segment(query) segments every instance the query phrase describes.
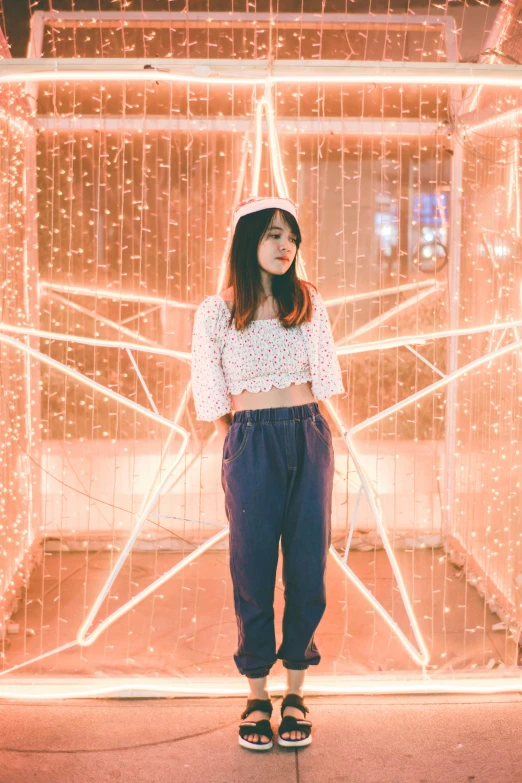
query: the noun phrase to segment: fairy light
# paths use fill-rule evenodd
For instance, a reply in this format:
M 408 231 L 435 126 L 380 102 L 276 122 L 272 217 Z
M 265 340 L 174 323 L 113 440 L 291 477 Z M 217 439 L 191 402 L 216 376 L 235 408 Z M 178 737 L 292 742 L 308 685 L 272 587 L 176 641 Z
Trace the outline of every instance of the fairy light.
M 87 386 L 95 391 L 103 393 L 104 396 L 133 410 L 169 428 L 173 428 L 185 438 L 184 444 L 189 440 L 185 430 L 164 417 L 115 392 L 110 388 L 98 383 L 79 372 L 30 347 L 26 344 L 0 333 L 0 342 L 10 346 L 18 351 L 23 352 L 35 359 L 61 372 L 76 381 Z
M 200 554 L 223 538 L 228 532 L 228 527 L 209 540 L 141 592 L 110 615 L 87 638 L 85 635 L 126 559 L 150 512 L 155 505 L 162 491 L 168 483 L 181 457 L 180 452 L 154 492 L 147 498 L 134 530 L 78 634 L 78 642 L 85 646 L 94 642 L 105 629 L 195 559 Z M 421 635 L 399 567 L 382 523 L 382 515 L 377 492 L 374 497 L 368 494 L 371 508 L 400 590 L 408 617 L 420 649 L 420 655 L 411 644 L 401 629 L 361 581 L 339 556 L 333 546 L 330 551 L 334 559 L 352 582 L 367 598 L 391 629 L 396 634 L 406 650 L 417 663 L 425 666 L 429 660 L 429 654 Z M 348 432 L 344 433 L 350 453 L 367 492 L 371 493 L 372 488 L 351 438 L 357 431 L 420 398 L 468 372 L 470 368 L 464 368 L 459 371 L 388 410 L 383 412 Z M 128 400 L 53 360 L 7 337 L 0 335 L 0 340 L 23 349 L 29 354 L 35 357 L 98 390 L 103 390 L 114 399 L 144 412 L 144 408 Z M 424 336 L 424 340 L 457 333 L 478 332 L 482 327 L 476 327 L 471 330 L 461 330 Z M 488 357 L 483 357 L 472 364 L 473 367 L 513 349 L 510 345 Z M 163 424 L 167 423 L 156 411 L 156 416 Z M 383 341 L 377 341 L 373 347 L 382 346 Z M 13 669 L 8 669 L 0 674 L 5 675 Z M 493 328 L 502 328 L 497 323 Z M 417 336 L 408 340 L 419 340 Z
M 76 640 L 35 658 L 29 658 L 21 666 L 33 663 L 72 646 L 87 647 L 100 638 L 101 633 L 136 606 L 172 576 L 196 561 L 198 555 L 227 536 L 228 528 L 225 527 L 214 538 L 208 540 L 94 628 L 103 601 L 107 599 L 112 586 L 141 531 L 148 515 L 176 479 L 175 474 L 183 475 L 182 462 L 189 434 L 181 427 L 172 427 L 172 422 L 180 421 L 185 413 L 190 395 L 190 384 L 184 385 L 176 396 L 174 416 L 156 416 L 154 410 L 149 410 L 119 394 L 117 397 L 107 394 L 107 387 L 101 383 L 94 385 L 86 382 L 92 380 L 67 365 L 67 360 L 59 362 L 29 346 L 34 346 L 34 340 L 38 338 L 52 341 L 55 347 L 58 342 L 78 346 L 82 344 L 94 348 L 119 349 L 120 353 L 128 356 L 139 386 L 141 387 L 153 408 L 161 409 L 150 381 L 155 376 L 149 375 L 138 364 L 137 357 L 132 356 L 135 351 L 158 362 L 162 356 L 175 359 L 175 366 L 191 359 L 186 351 L 176 351 L 171 346 L 169 335 L 175 334 L 179 323 L 175 319 L 195 309 L 196 305 L 184 303 L 179 295 L 174 298 L 148 295 L 145 291 L 127 290 L 127 286 L 136 281 L 121 276 L 111 279 L 102 269 L 101 261 L 104 261 L 100 248 L 104 238 L 98 239 L 97 254 L 101 267 L 94 282 L 92 276 L 86 275 L 85 257 L 76 256 L 72 219 L 62 228 L 63 246 L 60 237 L 56 239 L 56 250 L 53 249 L 51 261 L 58 266 L 57 262 L 67 250 L 70 260 L 57 270 L 46 272 L 50 278 L 39 286 L 40 305 L 50 323 L 50 329 L 36 329 L 33 323 L 27 325 L 27 317 L 9 324 L 6 316 L 0 326 L 0 344 L 9 345 L 15 356 L 21 351 L 27 367 L 29 360 L 48 367 L 81 385 L 103 394 L 119 404 L 129 407 L 137 414 L 148 416 L 149 420 L 167 428 L 167 439 L 162 444 L 161 462 L 144 489 L 139 511 L 133 518 L 138 521 L 134 523 L 131 535 L 77 635 Z M 347 294 L 348 282 L 344 276 L 343 284 L 338 287 L 344 290 L 343 295 L 324 297 L 329 310 L 337 305 L 354 305 L 354 313 L 357 311 L 355 305 L 392 294 L 415 292 L 405 300 L 379 313 L 379 316 L 368 320 L 363 326 L 348 329 L 346 316 L 344 334 L 350 337 L 337 340 L 336 353 L 341 357 L 364 352 L 369 354 L 376 351 L 384 355 L 384 352 L 405 347 L 432 371 L 443 376 L 435 383 L 425 387 L 421 392 L 407 395 L 397 406 L 389 406 L 374 416 L 367 416 L 362 423 L 346 430 L 343 417 L 328 400 L 326 404 L 339 431 L 343 434 L 358 475 L 364 487 L 371 513 L 394 573 L 399 593 L 415 638 L 414 646 L 394 620 L 393 613 L 387 613 L 364 583 L 359 582 L 347 564 L 332 546 L 331 555 L 348 579 L 366 596 L 374 612 L 376 612 L 396 636 L 410 657 L 423 668 L 422 679 L 415 681 L 415 675 L 408 680 L 393 675 L 393 682 L 387 683 L 384 679 L 378 682 L 349 681 L 338 677 L 313 677 L 313 682 L 307 683 L 307 692 L 320 688 L 321 692 L 369 693 L 399 692 L 441 692 L 448 689 L 449 692 L 498 692 L 504 690 L 519 690 L 519 677 L 513 677 L 508 683 L 497 678 L 476 678 L 472 683 L 454 680 L 444 683 L 440 677 L 430 677 L 426 668 L 430 657 L 414 610 L 414 595 L 407 592 L 389 536 L 387 521 L 382 509 L 378 480 L 375 487 L 366 471 L 358 448 L 351 439 L 360 432 L 367 431 L 410 406 L 413 410 L 420 400 L 431 395 L 435 399 L 437 392 L 456 383 L 459 389 L 459 403 L 465 384 L 462 383 L 478 368 L 488 368 L 493 373 L 499 359 L 513 354 L 514 358 L 521 356 L 517 330 L 522 324 L 517 318 L 521 313 L 503 307 L 505 294 L 513 285 L 518 285 L 518 279 L 507 280 L 504 275 L 505 261 L 496 263 L 496 272 L 499 275 L 499 304 L 494 308 L 494 324 L 483 324 L 490 312 L 489 309 L 475 319 L 483 326 L 471 327 L 467 325 L 462 329 L 441 329 L 434 321 L 432 329 L 417 329 L 417 332 L 390 339 L 375 340 L 364 344 L 342 345 L 343 342 L 352 342 L 373 327 L 395 328 L 392 321 L 403 318 L 417 317 L 419 303 L 438 293 L 447 294 L 438 274 L 426 279 L 393 287 L 379 282 L 375 290 L 358 292 L 357 267 L 353 286 L 357 291 Z M 211 89 L 213 85 L 258 84 L 265 88 L 264 97 L 257 103 L 255 116 L 257 133 L 255 138 L 254 166 L 252 166 L 252 184 L 259 187 L 263 111 L 266 117 L 271 170 L 279 195 L 287 192 L 285 170 L 275 127 L 275 102 L 277 99 L 277 85 L 349 84 L 364 85 L 369 83 L 382 85 L 400 84 L 401 85 L 492 84 L 512 85 L 519 76 L 509 67 L 490 69 L 466 65 L 465 68 L 444 64 L 444 67 L 425 68 L 426 63 L 412 63 L 407 66 L 398 68 L 397 63 L 383 63 L 378 70 L 373 66 L 360 67 L 344 63 L 342 74 L 336 71 L 336 64 L 301 63 L 298 77 L 296 69 L 284 62 L 275 63 L 270 76 L 264 65 L 246 72 L 246 77 L 233 77 L 225 62 L 221 70 L 212 63 L 206 63 L 207 73 L 202 73 L 203 65 L 194 61 L 182 63 L 172 61 L 167 66 L 175 66 L 170 74 L 156 70 L 138 71 L 132 73 L 128 69 L 139 65 L 134 61 L 119 64 L 115 62 L 99 62 L 102 69 L 108 68 L 103 74 L 101 70 L 94 74 L 86 70 L 84 73 L 75 70 L 85 63 L 58 61 L 56 73 L 43 73 L 49 62 L 25 63 L 25 67 L 42 69 L 39 75 L 30 70 L 23 73 L 2 74 L 7 80 L 52 84 L 66 80 L 68 74 L 71 81 L 75 83 L 89 78 L 100 89 L 100 117 L 103 115 L 103 100 L 114 81 L 150 85 L 151 81 L 188 84 L 188 91 L 191 83 L 207 85 Z M 160 168 L 150 168 L 150 158 L 147 158 L 148 135 L 121 132 L 124 165 L 118 164 L 124 176 L 132 182 L 121 182 L 119 214 L 124 215 L 126 205 L 130 204 L 125 195 L 126 186 L 131 190 L 132 210 L 137 216 L 135 236 L 139 236 L 140 247 L 133 247 L 128 252 L 140 258 L 135 267 L 129 266 L 138 275 L 137 279 L 142 283 L 145 269 L 144 249 L 149 234 L 156 231 L 145 208 L 154 207 L 144 190 L 145 177 L 158 177 L 164 164 L 158 152 L 155 162 L 160 161 Z M 480 344 L 481 335 L 498 335 L 495 348 L 493 341 L 486 355 L 481 347 L 482 355 L 480 360 L 466 362 L 457 372 L 443 373 L 412 347 L 448 337 L 458 337 L 463 356 L 472 337 Z M 83 155 L 86 149 L 82 146 L 80 154 L 77 147 L 74 153 L 69 154 L 67 145 L 54 145 L 48 159 L 57 165 L 52 173 L 53 191 L 48 192 L 48 198 L 56 201 L 52 214 L 58 217 L 58 208 L 63 205 L 65 210 L 68 206 L 65 188 L 62 195 L 56 193 L 63 178 L 77 175 L 73 162 Z M 181 693 L 246 693 L 244 683 L 239 678 L 229 678 L 228 682 L 211 682 L 201 685 L 194 679 L 172 686 L 160 684 L 155 679 L 154 692 Z M 100 178 L 96 186 L 99 203 L 96 204 L 96 216 L 88 214 L 88 206 L 79 203 L 83 214 L 77 218 L 76 229 L 84 235 L 88 218 L 94 217 L 100 230 L 110 226 L 115 217 L 103 211 L 108 205 L 103 205 L 103 188 L 107 183 L 114 188 L 114 180 Z M 350 198 L 354 200 L 350 203 L 358 212 L 361 225 L 365 215 L 361 212 L 363 144 L 352 143 L 358 156 L 357 188 L 350 191 L 352 195 L 345 189 L 345 179 L 349 180 L 343 168 L 341 201 L 344 209 Z M 229 201 L 238 202 L 244 188 L 249 156 L 251 155 L 251 140 L 248 132 L 244 136 L 240 156 L 234 153 L 234 177 L 237 170 L 239 177 L 235 181 L 234 197 Z M 169 232 L 177 214 L 183 213 L 182 203 L 172 186 L 177 181 L 176 163 L 169 158 L 168 215 L 169 215 Z M 138 685 L 133 678 L 101 688 L 93 682 L 85 686 L 91 696 L 94 693 L 127 693 L 134 689 L 139 692 L 147 689 L 142 681 Z M 511 222 L 518 217 L 516 207 L 519 201 L 518 178 L 514 162 L 508 171 L 506 194 L 512 217 Z M 109 142 L 97 147 L 91 144 L 92 164 L 105 173 L 112 174 L 106 162 L 112 154 Z M 105 340 L 100 337 L 83 337 L 73 331 L 88 324 L 95 329 L 118 330 L 118 338 L 125 334 L 130 339 L 126 342 L 121 339 Z M 192 170 L 188 165 L 186 196 L 195 191 L 196 183 L 209 182 L 211 168 L 208 165 L 203 176 L 195 163 Z M 389 154 L 389 141 L 380 146 L 384 155 L 381 171 L 385 172 L 388 178 L 383 188 L 394 192 L 390 184 L 394 168 L 401 160 L 400 154 L 387 160 L 385 154 Z M 224 249 L 221 255 L 208 257 L 217 269 L 218 291 L 221 290 L 231 234 L 229 227 Z M 141 181 L 141 193 L 134 189 L 133 176 L 136 175 L 128 167 L 132 156 L 125 157 L 125 143 L 129 143 L 135 156 L 141 145 L 141 151 L 138 152 Z M 34 698 L 34 690 L 25 692 L 21 684 L 4 680 L 0 695 L 11 694 L 11 698 Z M 154 344 L 152 331 L 148 333 L 147 316 L 161 319 L 166 345 Z M 184 440 L 173 463 L 163 466 L 175 434 L 182 434 Z M 317 171 L 313 174 L 314 200 L 321 198 L 319 165 L 320 155 L 317 155 Z M 500 242 L 493 243 L 485 252 L 490 261 L 494 262 L 501 250 L 506 252 Z M 189 264 L 185 271 L 187 289 L 200 284 L 194 276 L 194 264 Z M 30 127 L 23 121 L 18 124 L 6 119 L 17 133 L 30 133 Z M 89 297 L 93 300 L 93 308 L 84 308 L 70 297 Z M 187 162 L 197 160 L 197 152 L 189 150 L 194 141 L 187 138 L 187 150 L 185 150 Z M 345 246 L 349 238 L 343 221 L 343 256 L 345 262 L 341 273 L 346 274 Z M 170 269 L 176 273 L 183 265 L 179 263 L 182 254 L 170 261 Z M 123 228 L 123 222 L 117 224 L 122 248 L 128 234 Z M 358 231 L 353 247 L 357 260 L 362 248 Z M 124 304 L 138 306 L 137 314 L 129 314 L 121 309 Z M 112 319 L 99 313 L 99 302 L 105 302 Z M 131 328 L 125 331 L 124 322 L 137 319 L 135 332 Z M 398 140 L 399 153 L 408 148 L 411 154 L 415 149 Z M 178 249 L 188 250 L 195 247 L 192 239 L 183 246 L 180 242 Z M 86 694 L 79 688 L 68 689 L 65 695 Z M 22 335 L 25 342 L 7 338 L 6 333 Z M 160 308 L 156 313 L 140 310 L 142 306 Z M 64 697 L 64 689 L 57 695 L 47 693 L 45 698 Z M 86 200 L 87 188 L 74 191 Z M 443 225 L 446 220 L 444 208 L 438 203 Z M 511 337 L 511 330 L 517 341 L 505 346 L 506 339 Z M 21 667 L 9 667 L 2 674 L 11 674 Z M 189 224 L 193 233 L 203 231 L 200 227 Z M 74 411 L 74 402 L 67 398 L 67 407 Z M 9 63 L 7 67 L 15 70 L 21 64 Z M 442 312 L 445 303 L 437 304 L 437 313 Z M 474 196 L 471 196 L 469 209 L 475 208 Z M 482 259 L 475 258 L 474 267 L 478 269 Z M 320 101 L 317 104 L 319 113 L 325 113 Z M 342 155 L 346 154 L 344 141 L 341 141 Z M 169 239 L 169 250 L 177 240 Z M 487 543 L 494 558 L 496 550 Z M 57 224 L 50 224 L 49 236 Z M 154 63 L 162 68 L 164 63 L 159 60 Z M 439 183 L 440 171 L 433 177 Z M 238 61 L 232 62 L 237 74 Z M 190 259 L 190 254 L 184 252 L 183 258 Z M 511 455 L 511 464 L 516 460 L 514 453 Z M 457 440 L 459 444 L 462 437 L 457 432 Z M 180 234 L 184 229 L 175 225 Z M 109 70 L 116 65 L 119 71 Z M 215 431 L 207 443 L 215 438 Z M 26 398 L 31 388 L 25 389 Z M 519 232 L 518 221 L 514 231 Z M 76 314 L 77 323 L 74 323 L 73 314 Z M 282 682 L 274 685 L 283 688 Z M 27 418 L 25 427 L 29 426 L 29 418 Z M 65 270 L 68 276 L 59 274 Z M 94 181 L 87 183 L 93 188 Z M 106 371 L 100 364 L 102 374 Z M 118 309 L 118 318 L 113 313 Z M 342 323 L 342 314 L 337 316 Z M 202 127 L 206 117 L 202 116 Z M 397 175 L 400 183 L 402 174 Z M 316 246 L 321 253 L 320 243 Z M 471 220 L 468 218 L 468 232 Z M 184 288 L 178 284 L 178 291 Z M 111 360 L 105 360 L 110 367 Z M 45 133 L 53 133 L 48 128 Z M 296 147 L 303 143 L 300 139 Z M 495 191 L 495 199 L 500 191 Z M 200 160 L 206 159 L 203 153 Z
M 510 167 L 509 196 L 509 205 L 510 213 L 514 219 L 515 232 L 518 237 L 522 239 L 521 230 L 521 218 L 522 204 L 520 188 L 520 145 L 519 140 L 515 138 L 512 145 L 512 162 Z
M 484 364 L 522 347 L 521 339 L 474 361 L 439 380 L 406 399 L 375 415 L 344 433 L 346 444 L 366 493 L 372 514 L 394 573 L 414 635 L 419 645 L 421 656 L 416 652 L 407 638 L 380 604 L 378 608 L 379 614 L 395 632 L 403 645 L 418 663 L 427 664 L 430 657 L 422 637 L 420 630 L 405 583 L 383 522 L 383 515 L 378 490 L 372 484 L 362 462 L 361 457 L 353 441 L 354 435 L 392 414 L 401 410 L 428 395 L 432 395 L 439 390 Z M 378 603 L 364 585 L 334 550 L 332 546 L 331 552 L 338 564 L 376 608 Z
M 228 528 L 215 536 L 136 596 L 106 618 L 89 637 L 85 638 L 85 632 L 90 626 L 139 533 L 148 514 L 155 504 L 162 490 L 169 480 L 178 460 L 176 460 L 144 508 L 133 533 L 87 618 L 78 635 L 78 641 L 84 645 L 92 644 L 105 628 L 114 622 L 137 603 L 145 598 L 190 562 L 199 554 L 209 548 L 227 534 Z M 382 518 L 375 504 L 372 509 L 395 574 L 415 636 L 421 649 L 421 655 L 418 654 L 402 631 L 365 586 L 339 557 L 332 546 L 331 553 L 338 564 L 356 586 L 369 600 L 392 630 L 397 634 L 404 647 L 419 664 L 426 664 L 429 659 L 429 654 L 424 644 L 409 601 L 399 568 L 389 544 L 386 532 L 382 526 Z M 370 489 L 353 443 L 349 443 L 350 452 L 367 490 Z M 65 369 L 66 373 L 81 378 L 77 372 Z M 41 356 L 44 362 L 59 365 L 46 357 Z M 93 388 L 103 389 L 100 385 L 90 382 Z M 113 398 L 123 402 L 122 397 L 112 394 Z M 418 396 L 422 396 L 430 390 L 425 390 Z M 28 350 L 34 357 L 38 353 Z M 410 400 L 406 400 L 402 405 L 408 404 Z M 1 674 L 11 672 L 11 668 Z M 390 411 L 386 411 L 379 416 L 385 415 Z M 344 433 L 348 438 L 351 433 Z M 457 374 L 463 374 L 464 370 Z

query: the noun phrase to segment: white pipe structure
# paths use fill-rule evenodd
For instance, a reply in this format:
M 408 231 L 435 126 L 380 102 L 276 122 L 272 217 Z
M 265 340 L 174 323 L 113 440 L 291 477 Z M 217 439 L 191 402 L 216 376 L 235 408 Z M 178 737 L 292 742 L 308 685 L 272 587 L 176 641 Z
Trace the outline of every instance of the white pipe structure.
M 246 24 L 250 24 L 254 27 L 263 27 L 272 26 L 293 29 L 364 29 L 369 26 L 373 29 L 424 31 L 438 27 L 442 29 L 453 26 L 453 19 L 443 15 L 374 14 L 328 13 L 321 14 L 311 13 L 224 12 L 124 11 L 54 11 L 35 11 L 32 17 L 34 26 L 47 25 L 57 28 L 138 27 L 192 28 L 219 29 L 233 28 L 244 29 Z M 41 53 L 42 46 L 35 43 L 33 48 Z
M 160 346 L 151 346 L 143 344 L 130 343 L 119 341 L 114 341 L 55 332 L 46 331 L 24 326 L 7 324 L 0 322 L 0 332 L 25 335 L 29 335 L 43 339 L 61 342 L 61 341 L 101 347 L 120 349 L 128 351 L 137 351 L 166 356 L 184 361 L 190 363 L 191 359 L 190 352 L 178 351 Z
M 256 109 L 256 129 L 252 186 L 252 195 L 258 195 L 260 170 L 261 169 L 263 128 L 262 119 L 264 109 L 267 118 L 270 159 L 277 193 L 280 198 L 290 198 L 283 171 L 277 133 L 275 127 L 274 115 L 272 103 L 268 90 L 267 94 L 259 100 Z
M 409 335 L 384 339 L 356 344 L 352 346 L 341 346 L 335 350 L 338 356 L 362 353 L 373 350 L 385 350 L 401 346 L 419 345 L 423 345 L 430 341 L 437 339 L 464 336 L 503 329 L 516 328 L 522 325 L 522 320 L 514 320 L 505 322 L 466 328 L 464 329 L 442 330 L 437 332 L 425 333 L 417 335 Z
M 106 298 L 115 301 L 130 301 L 143 304 L 162 305 L 196 310 L 198 305 L 179 302 L 174 300 L 129 292 L 117 292 L 106 289 L 94 289 L 77 285 L 56 284 L 49 282 L 39 282 L 39 291 L 59 291 L 74 295 L 95 298 Z M 442 285 L 434 277 L 429 279 L 353 294 L 344 295 L 325 300 L 325 306 L 333 306 L 345 303 L 353 303 L 409 291 L 416 291 Z M 61 297 L 57 297 L 63 304 L 76 304 Z M 82 312 L 94 317 L 95 313 L 82 308 Z M 108 321 L 105 317 L 97 315 L 99 320 Z M 130 332 L 131 335 L 138 337 L 137 333 Z
M 48 282 L 39 282 L 39 292 L 47 290 L 81 296 L 92 297 L 98 299 L 108 299 L 112 301 L 116 301 L 131 302 L 135 303 L 168 306 L 173 308 L 191 310 L 195 311 L 198 305 L 181 301 L 171 300 L 171 299 L 143 294 L 137 294 L 133 292 L 117 291 L 112 291 L 109 289 L 93 289 L 93 288 Z
M 448 285 L 449 329 L 455 333 L 458 327 L 460 312 L 461 243 L 462 223 L 462 190 L 464 162 L 464 151 L 461 144 L 454 142 L 451 163 L 450 225 L 449 238 L 449 262 Z M 443 528 L 445 535 L 449 533 L 454 511 L 455 491 L 456 438 L 457 394 L 456 385 L 451 385 L 447 393 L 445 428 L 445 470 Z M 457 370 L 459 341 L 454 333 L 448 341 L 447 352 L 447 367 L 450 374 Z
M 0 60 L 0 84 L 12 84 L 30 81 L 34 83 L 85 82 L 134 82 L 187 83 L 213 85 L 328 84 L 390 84 L 427 86 L 470 85 L 517 87 L 522 86 L 522 74 L 519 66 L 508 64 L 499 65 L 433 62 L 402 62 L 316 61 L 284 60 L 269 63 L 265 60 L 215 60 L 152 58 L 87 58 L 33 59 L 13 58 Z
M 163 116 L 150 116 L 144 117 L 84 115 L 80 117 L 57 117 L 40 115 L 35 122 L 36 129 L 54 132 L 74 132 L 94 130 L 104 132 L 135 132 L 139 133 L 164 131 L 199 132 L 213 131 L 218 132 L 248 133 L 252 127 L 252 120 L 233 117 L 188 118 Z M 396 137 L 405 138 L 432 137 L 440 128 L 440 123 L 433 121 L 409 119 L 351 118 L 344 119 L 328 118 L 292 118 L 275 120 L 274 126 L 278 135 L 292 135 L 299 134 L 353 136 Z
M 336 342 L 336 346 L 340 346 L 352 341 L 361 335 L 382 325 L 391 318 L 409 308 L 420 303 L 420 302 L 434 294 L 444 290 L 444 286 L 440 285 L 436 285 L 415 294 L 397 305 L 389 309 L 360 327 L 345 337 Z
M 65 682 L 48 677 L 39 679 L 26 677 L 12 678 L 0 687 L 0 698 L 13 700 L 50 702 L 66 698 L 101 698 L 105 697 L 136 698 L 246 696 L 250 690 L 242 677 L 185 679 L 141 677 L 138 683 L 137 679 L 106 677 L 102 687 L 98 681 L 76 678 Z M 315 675 L 306 679 L 303 689 L 307 695 L 366 695 L 463 694 L 484 695 L 518 693 L 522 688 L 522 674 L 517 667 L 510 667 L 494 678 L 489 674 L 459 675 L 458 679 L 443 679 L 439 676 L 425 672 L 418 675 L 412 671 L 405 680 L 383 673 L 377 678 L 372 674 L 361 674 L 356 677 Z M 270 692 L 275 695 L 284 694 L 287 686 L 282 677 L 271 679 Z M 64 645 L 60 650 L 70 649 L 71 645 Z

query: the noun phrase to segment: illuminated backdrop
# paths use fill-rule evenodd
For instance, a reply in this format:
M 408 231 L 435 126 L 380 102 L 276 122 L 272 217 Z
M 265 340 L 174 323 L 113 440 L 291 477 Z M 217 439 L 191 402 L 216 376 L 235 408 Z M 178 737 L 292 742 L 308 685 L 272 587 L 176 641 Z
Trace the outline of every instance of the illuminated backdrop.
M 297 202 L 304 239 L 299 273 L 317 284 L 329 309 L 347 394 L 322 404 L 334 434 L 336 466 L 328 610 L 318 632 L 324 661 L 309 677 L 319 691 L 467 687 L 518 687 L 520 554 L 520 368 L 521 310 L 518 79 L 502 63 L 479 78 L 457 70 L 456 28 L 452 16 L 348 15 L 244 14 L 115 14 L 35 14 L 30 54 L 40 59 L 20 81 L 14 60 L 3 68 L 0 204 L 3 235 L 1 346 L 2 354 L 1 576 L 4 629 L 1 690 L 20 696 L 57 677 L 56 693 L 94 693 L 102 676 L 112 692 L 141 687 L 158 692 L 233 692 L 244 687 L 232 664 L 236 633 L 228 568 L 227 532 L 220 479 L 221 447 L 212 424 L 196 421 L 190 390 L 190 346 L 193 313 L 204 296 L 224 289 L 232 207 L 249 193 L 288 195 Z M 506 38 L 511 20 L 505 13 L 497 35 Z M 281 615 L 282 585 L 277 583 L 275 615 Z

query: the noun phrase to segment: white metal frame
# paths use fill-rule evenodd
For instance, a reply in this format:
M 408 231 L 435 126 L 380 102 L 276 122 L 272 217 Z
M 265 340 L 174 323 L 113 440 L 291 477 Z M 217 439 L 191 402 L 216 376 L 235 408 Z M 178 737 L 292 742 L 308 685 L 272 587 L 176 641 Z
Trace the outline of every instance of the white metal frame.
M 80 118 L 40 116 L 35 120 L 37 129 L 57 131 L 94 130 L 109 132 L 122 131 L 214 131 L 244 133 L 252 128 L 252 120 L 232 118 L 185 118 L 162 116 L 149 116 L 144 118 L 111 116 L 107 117 L 85 115 Z M 440 129 L 438 123 L 433 121 L 402 120 L 354 119 L 344 121 L 336 119 L 295 119 L 275 121 L 278 134 L 328 134 L 373 136 L 377 135 L 409 137 L 432 136 Z
M 287 84 L 385 84 L 435 86 L 458 85 L 476 85 L 520 88 L 522 84 L 522 68 L 518 65 L 507 64 L 500 65 L 484 63 L 385 62 L 325 60 L 321 61 L 289 60 L 270 62 L 266 60 L 200 59 L 139 58 L 133 60 L 122 58 L 81 58 L 39 59 L 12 58 L 0 61 L 1 83 L 19 83 L 24 81 L 55 82 L 72 80 L 87 82 L 104 81 L 171 82 L 248 85 Z

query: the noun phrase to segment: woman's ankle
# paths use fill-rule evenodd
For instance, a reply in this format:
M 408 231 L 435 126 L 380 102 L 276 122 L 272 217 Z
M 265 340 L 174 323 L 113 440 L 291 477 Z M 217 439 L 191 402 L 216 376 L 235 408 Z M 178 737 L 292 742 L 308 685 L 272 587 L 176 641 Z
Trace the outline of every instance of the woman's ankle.
M 248 679 L 250 691 L 249 699 L 258 699 L 265 700 L 269 699 L 269 695 L 267 689 L 267 677 L 263 678 L 256 678 Z
M 306 670 L 293 670 L 287 669 L 287 679 L 285 695 L 294 694 L 303 697 L 303 692 Z

